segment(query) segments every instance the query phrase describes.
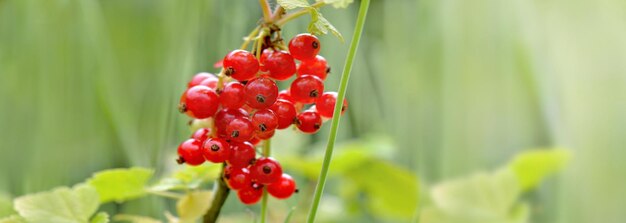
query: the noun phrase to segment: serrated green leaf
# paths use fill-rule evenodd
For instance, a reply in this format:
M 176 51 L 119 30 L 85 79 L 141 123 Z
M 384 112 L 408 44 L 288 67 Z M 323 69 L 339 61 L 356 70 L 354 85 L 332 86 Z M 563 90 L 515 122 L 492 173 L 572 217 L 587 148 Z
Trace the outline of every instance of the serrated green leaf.
M 317 2 L 324 2 L 324 3 L 332 5 L 335 8 L 344 8 L 348 7 L 352 2 L 353 4 L 353 0 L 317 0 Z
M 13 203 L 11 198 L 9 195 L 2 193 L 0 193 L 0 218 L 12 215 L 16 213 L 13 208 Z
M 99 205 L 99 201 L 98 194 L 95 188 L 86 184 L 82 184 L 76 186 L 71 189 L 66 187 L 57 188 L 49 192 L 43 192 L 35 194 L 23 196 L 16 199 L 14 206 L 18 213 L 31 223 L 88 223 L 89 219 L 97 209 Z
M 0 223 L 27 223 L 24 218 L 18 215 L 12 215 L 4 218 L 0 218 Z
M 311 21 L 308 26 L 308 32 L 309 32 L 316 35 L 327 34 L 329 31 L 335 36 L 342 42 L 344 42 L 344 39 L 341 33 L 325 18 L 323 16 L 317 9 L 312 8 L 310 11 L 311 19 Z
M 148 181 L 152 176 L 154 171 L 149 169 L 137 167 L 134 167 L 129 169 L 114 169 L 102 171 L 93 174 L 91 178 L 87 180 L 87 183 L 95 188 L 100 196 L 100 201 L 104 203 L 110 201 L 121 202 L 143 196 L 147 190 L 145 188 Z
M 191 191 L 182 198 L 177 202 L 177 211 L 179 216 L 180 222 L 185 223 L 195 222 L 198 218 L 202 217 L 205 212 L 209 209 L 210 204 L 210 200 L 212 196 L 212 191 Z
M 289 10 L 297 8 L 309 7 L 310 5 L 307 0 L 277 0 L 277 3 L 284 8 Z
M 216 164 L 205 164 L 198 166 L 186 166 L 182 169 L 173 173 L 170 177 L 164 178 L 150 188 L 152 190 L 156 191 L 179 190 L 197 189 L 202 183 L 204 183 L 215 180 L 220 176 L 221 166 Z
M 109 221 L 109 215 L 107 213 L 103 212 L 100 212 L 94 216 L 91 220 L 91 223 L 108 223 Z
M 121 222 L 140 223 L 162 223 L 162 221 L 155 219 L 149 217 L 132 215 L 122 214 L 118 214 L 113 217 L 113 220 L 117 222 Z
M 562 149 L 543 149 L 539 150 L 528 151 L 518 155 L 510 162 L 509 166 L 516 174 L 523 190 L 525 191 L 535 187 L 547 177 L 555 173 L 564 167 L 568 161 L 570 156 L 569 151 Z

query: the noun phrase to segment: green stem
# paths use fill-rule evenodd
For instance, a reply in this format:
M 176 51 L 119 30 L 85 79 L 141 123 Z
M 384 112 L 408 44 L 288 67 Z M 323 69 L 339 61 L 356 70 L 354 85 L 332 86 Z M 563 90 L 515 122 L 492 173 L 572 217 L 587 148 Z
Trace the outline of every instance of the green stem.
M 226 184 L 221 176 L 215 182 L 213 193 L 214 193 L 210 207 L 207 211 L 203 217 L 203 223 L 215 223 L 220 213 L 221 209 L 227 198 L 230 190 Z M 223 168 L 222 171 L 223 173 Z
M 265 23 L 270 23 L 272 18 L 272 13 L 270 10 L 269 2 L 266 0 L 259 0 L 260 5 L 263 13 L 263 16 Z
M 278 26 L 282 26 L 286 24 L 288 22 L 296 18 L 309 13 L 312 9 L 310 8 L 304 8 L 295 12 L 288 14 L 284 16 L 273 24 L 275 24 Z M 319 8 L 327 4 L 322 1 L 320 1 L 310 6 L 313 8 Z
M 309 213 L 307 222 L 312 223 L 314 222 L 324 188 L 331 160 L 340 120 L 341 108 L 343 104 L 351 71 L 354 60 L 363 29 L 370 1 L 368 0 L 362 0 L 361 3 L 351 43 L 342 74 L 336 102 L 328 141 L 318 182 L 315 190 L 314 199 Z
M 267 209 L 268 195 L 266 187 L 264 187 L 263 190 L 262 200 L 261 215 L 261 223 L 265 223 L 266 222 L 267 214 Z M 270 155 L 271 143 L 270 139 L 266 140 L 265 139 L 263 146 L 263 156 L 265 157 L 269 157 Z

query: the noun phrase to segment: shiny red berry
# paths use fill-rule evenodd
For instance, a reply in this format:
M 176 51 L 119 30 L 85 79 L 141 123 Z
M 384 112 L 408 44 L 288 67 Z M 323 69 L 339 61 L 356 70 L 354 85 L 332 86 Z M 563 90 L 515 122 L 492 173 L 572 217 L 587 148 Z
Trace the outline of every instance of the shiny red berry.
M 277 129 L 284 129 L 290 126 L 294 121 L 295 116 L 296 118 L 297 112 L 293 103 L 289 101 L 281 99 L 278 99 L 270 108 L 274 113 L 277 117 L 278 123 Z
M 208 137 L 211 132 L 212 131 L 208 128 L 201 128 L 197 130 L 192 134 L 191 138 L 199 140 L 200 142 L 204 142 Z
M 272 131 L 277 128 L 278 124 L 278 119 L 272 110 L 268 109 L 262 109 L 257 111 L 252 115 L 251 119 L 253 124 L 255 128 L 255 132 L 260 133 L 258 132 Z
M 225 108 L 216 113 L 214 123 L 217 128 L 217 135 L 223 138 L 227 138 L 226 128 L 231 121 L 238 117 L 246 117 L 248 116 L 248 112 L 247 112 L 243 109 L 240 108 L 238 109 Z
M 230 157 L 231 149 L 229 144 L 225 140 L 218 138 L 210 138 L 203 143 L 202 150 L 203 155 L 206 160 L 213 163 L 222 163 L 226 161 Z
M 261 109 L 270 107 L 276 101 L 278 93 L 278 88 L 275 82 L 269 78 L 265 78 L 261 77 L 252 80 L 247 83 L 245 87 L 244 97 L 247 105 L 253 108 L 257 109 Z
M 283 173 L 280 179 L 276 182 L 268 185 L 267 188 L 268 193 L 276 198 L 281 199 L 286 199 L 290 197 L 296 190 L 296 184 L 293 178 L 289 175 L 285 173 Z
M 240 168 L 245 167 L 252 163 L 255 159 L 256 153 L 254 146 L 248 142 L 231 142 L 231 154 L 228 160 L 229 164 L 236 168 Z
M 323 93 L 324 87 L 323 81 L 319 77 L 311 75 L 304 75 L 295 79 L 292 83 L 290 89 L 290 94 L 296 102 L 305 103 L 305 104 L 312 103 Z
M 337 99 L 337 93 L 335 92 L 326 92 L 320 96 L 321 97 L 317 99 L 315 103 L 316 109 L 321 116 L 327 118 L 332 118 L 334 111 L 335 104 Z M 343 105 L 341 111 L 341 115 L 343 115 L 348 107 L 348 103 L 346 99 L 344 97 Z
M 323 80 L 325 80 L 330 69 L 327 64 L 327 62 L 325 58 L 319 55 L 318 55 L 313 58 L 314 59 L 302 61 L 298 67 L 297 71 L 298 75 L 298 76 L 305 75 L 307 74 L 316 76 Z
M 289 101 L 293 103 L 295 103 L 295 101 L 291 95 L 290 96 L 290 91 L 287 89 L 279 91 L 277 99 L 283 99 Z
M 288 52 L 284 51 L 276 51 L 271 53 L 265 58 L 264 63 L 265 68 L 269 71 L 269 76 L 274 79 L 279 80 L 285 80 L 289 78 L 296 73 L 296 65 L 294 60 L 292 56 Z
M 186 114 L 193 118 L 202 119 L 210 117 L 214 115 L 219 105 L 218 97 L 214 90 L 208 87 L 199 85 L 193 87 L 186 90 L 181 98 L 179 109 L 182 112 L 186 112 Z
M 258 183 L 267 185 L 276 182 L 280 179 L 283 172 L 280 164 L 274 159 L 270 157 L 262 157 L 257 159 L 255 163 L 250 167 L 250 172 L 252 180 Z
M 243 50 L 234 50 L 225 56 L 223 60 L 223 66 L 225 70 L 225 74 L 237 80 L 242 81 L 248 80 L 254 77 L 257 73 L 259 69 L 259 64 L 257 60 L 254 55 L 247 51 Z
M 232 82 L 227 84 L 226 84 L 223 89 L 219 96 L 220 103 L 223 107 L 230 108 L 239 108 L 243 106 L 245 102 L 244 97 L 243 99 L 244 93 L 244 85 L 238 82 Z
M 200 85 L 205 79 L 216 79 L 218 78 L 214 75 L 206 72 L 203 72 L 196 74 L 188 83 L 187 87 L 190 88 L 194 86 Z
M 248 117 L 235 117 L 226 127 L 226 132 L 227 139 L 238 142 L 242 142 L 250 140 L 254 135 L 254 130 L 255 128 L 251 121 Z
M 248 186 L 246 186 L 237 191 L 237 194 L 239 199 L 243 204 L 250 205 L 257 203 L 261 199 L 263 192 L 263 186 L 252 183 L 252 185 Z
M 269 139 L 273 137 L 275 133 L 275 130 L 270 130 L 272 131 L 258 132 L 256 134 L 256 139 L 259 140 L 265 140 Z
M 194 139 L 188 139 L 179 145 L 178 150 L 179 159 L 178 162 L 181 163 L 185 163 L 190 165 L 195 166 L 202 164 L 205 160 L 202 154 L 201 150 L 202 142 L 198 140 Z
M 318 112 L 311 110 L 307 110 L 297 115 L 296 125 L 298 129 L 305 133 L 307 133 L 311 134 L 316 132 L 321 128 L 322 124 L 322 119 Z
M 302 61 L 311 59 L 316 56 L 319 52 L 321 48 L 320 42 L 316 36 L 306 33 L 302 33 L 304 34 L 299 34 L 291 39 L 289 43 L 289 50 L 293 57 L 294 58 Z
M 245 187 L 250 185 L 251 183 L 249 170 L 246 168 L 232 168 L 226 177 L 227 179 L 227 183 L 230 188 L 234 190 L 239 190 Z

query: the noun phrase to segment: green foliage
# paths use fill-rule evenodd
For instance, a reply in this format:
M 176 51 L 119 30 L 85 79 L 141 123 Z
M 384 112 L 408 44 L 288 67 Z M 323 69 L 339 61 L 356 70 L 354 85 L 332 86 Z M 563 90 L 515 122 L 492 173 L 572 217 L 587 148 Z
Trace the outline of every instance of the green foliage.
M 545 178 L 555 173 L 564 167 L 567 163 L 570 157 L 569 153 L 563 149 L 542 149 L 522 153 L 516 156 L 511 162 L 509 166 L 517 175 L 522 188 L 522 190 L 529 190 L 535 187 Z
M 15 200 L 15 208 L 20 215 L 30 223 L 87 223 L 99 206 L 99 202 L 97 190 L 92 186 L 85 184 L 81 184 L 71 188 L 63 187 L 55 189 L 49 192 L 44 192 L 20 197 Z
M 204 213 L 208 210 L 211 202 L 212 192 L 210 191 L 193 191 L 186 194 L 183 198 L 179 199 L 176 206 L 179 217 L 181 223 L 190 223 L 195 222 L 198 218 L 202 217 Z
M 108 223 L 109 221 L 109 215 L 107 213 L 103 212 L 99 212 L 97 215 L 92 218 L 91 223 Z
M 288 10 L 299 8 L 308 7 L 310 7 L 310 5 L 307 0 L 277 0 L 277 3 L 284 8 Z
M 331 4 L 333 7 L 338 8 L 345 8 L 353 2 L 353 0 L 316 0 L 319 2 L 323 2 L 327 4 Z
M 139 223 L 163 223 L 159 220 L 155 219 L 149 217 L 132 215 L 124 214 L 118 214 L 120 215 L 115 215 L 113 218 L 114 221 L 118 222 L 118 221 L 122 222 Z
M 117 169 L 107 170 L 95 173 L 91 178 L 87 180 L 87 184 L 92 185 L 97 191 L 100 196 L 100 201 L 104 203 L 110 201 L 121 202 L 143 196 L 146 192 L 145 188 L 148 181 L 152 176 L 154 171 L 146 168 L 135 167 L 128 169 Z
M 183 190 L 196 189 L 202 184 L 213 180 L 220 176 L 220 165 L 212 164 L 204 164 L 199 166 L 185 166 L 182 170 L 175 172 L 169 177 L 163 178 L 156 184 L 149 189 L 156 191 L 177 190 Z
M 310 11 L 311 17 L 311 21 L 308 26 L 308 32 L 318 35 L 321 34 L 326 34 L 330 31 L 333 35 L 340 39 L 341 42 L 344 42 L 344 39 L 341 33 L 325 18 L 322 15 L 317 9 L 311 8 Z
M 25 219 L 18 215 L 12 215 L 4 218 L 0 218 L 0 223 L 26 223 Z
M 10 196 L 6 194 L 2 193 L 0 193 L 0 218 L 7 216 L 9 216 L 15 213 L 14 208 L 13 210 L 12 200 Z

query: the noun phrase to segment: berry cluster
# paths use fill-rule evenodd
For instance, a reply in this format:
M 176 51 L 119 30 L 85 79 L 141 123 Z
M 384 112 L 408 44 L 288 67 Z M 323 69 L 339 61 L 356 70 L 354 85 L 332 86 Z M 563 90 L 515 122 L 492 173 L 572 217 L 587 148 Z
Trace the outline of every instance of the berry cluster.
M 318 54 L 321 46 L 318 38 L 310 34 L 299 34 L 289 42 L 288 52 L 277 47 L 267 46 L 259 52 L 252 53 L 244 50 L 235 50 L 227 54 L 222 61 L 222 70 L 220 77 L 207 73 L 200 73 L 194 76 L 180 99 L 179 110 L 194 119 L 211 120 L 211 127 L 198 129 L 192 136 L 178 147 L 179 163 L 186 163 L 190 165 L 199 165 L 206 161 L 214 163 L 225 163 L 223 178 L 231 189 L 236 190 L 241 202 L 249 205 L 258 202 L 262 195 L 262 190 L 265 186 L 270 195 L 280 199 L 289 198 L 296 190 L 295 182 L 290 175 L 283 173 L 280 163 L 271 157 L 256 157 L 256 147 L 261 141 L 270 139 L 276 130 L 285 129 L 294 124 L 302 133 L 313 134 L 319 130 L 323 122 L 332 117 L 337 96 L 337 92 L 324 92 L 324 82 L 330 70 L 325 59 Z M 280 91 L 275 81 L 284 81 L 290 79 L 295 73 L 297 77 L 292 81 L 289 89 Z M 342 115 L 347 107 L 347 101 L 343 100 Z M 298 66 L 296 60 L 300 61 Z

